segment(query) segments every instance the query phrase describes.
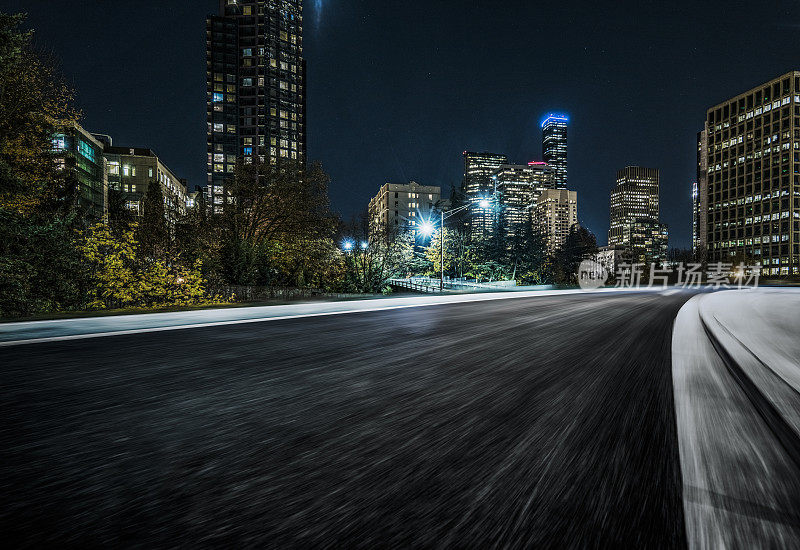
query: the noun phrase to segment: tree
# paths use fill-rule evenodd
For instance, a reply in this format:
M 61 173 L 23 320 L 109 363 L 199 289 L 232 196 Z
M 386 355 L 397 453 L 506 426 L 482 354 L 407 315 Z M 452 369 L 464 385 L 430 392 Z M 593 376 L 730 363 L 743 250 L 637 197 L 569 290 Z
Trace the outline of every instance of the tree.
M 318 163 L 307 167 L 295 161 L 283 159 L 276 163 L 240 164 L 228 187 L 230 196 L 219 216 L 215 216 L 220 242 L 220 268 L 223 278 L 231 284 L 256 285 L 295 285 L 319 278 L 318 263 L 311 263 L 305 254 L 325 250 L 334 251 L 333 237 L 337 218 L 331 213 L 327 191 L 329 179 Z
M 91 284 L 89 288 L 89 307 L 93 309 L 106 309 L 131 307 L 152 308 L 172 306 L 204 305 L 214 302 L 206 293 L 207 284 L 202 274 L 202 266 L 199 260 L 189 267 L 168 263 L 162 259 L 152 258 L 142 261 L 138 243 L 135 237 L 138 227 L 134 226 L 116 235 L 107 224 L 99 223 L 90 229 L 82 244 L 81 249 L 88 267 Z
M 389 279 L 395 277 L 405 277 L 408 273 L 409 265 L 415 256 L 414 248 L 415 242 L 413 235 L 409 232 L 403 232 L 393 228 L 385 228 L 379 231 L 370 232 L 367 213 L 363 213 L 359 221 L 353 221 L 342 228 L 340 241 L 352 243 L 350 249 L 338 252 L 342 255 L 344 270 L 344 289 L 352 292 L 375 293 L 383 291 Z
M 161 186 L 158 182 L 150 181 L 143 202 L 143 212 L 141 220 L 136 229 L 136 239 L 139 245 L 139 252 L 142 258 L 150 261 L 159 260 L 170 261 L 169 257 L 172 247 L 169 223 L 166 218 L 163 192 Z
M 23 14 L 11 15 L 0 13 L 0 206 L 22 213 L 40 213 L 70 208 L 72 202 L 64 199 L 75 189 L 67 171 L 57 172 L 50 153 L 53 135 L 59 129 L 77 120 L 79 114 L 71 106 L 73 94 L 57 71 L 53 61 L 35 53 L 31 47 L 32 33 L 17 30 L 24 19 Z
M 18 317 L 58 310 L 74 310 L 83 308 L 86 288 L 88 283 L 81 255 L 74 243 L 75 228 L 77 224 L 74 218 L 45 218 L 38 216 L 26 215 L 0 208 L 0 317 Z
M 554 256 L 555 281 L 564 284 L 577 284 L 577 275 L 580 264 L 583 260 L 591 257 L 597 254 L 597 244 L 596 237 L 587 229 L 581 226 L 577 225 L 572 227 L 562 247 L 557 250 Z
M 513 266 L 513 272 L 512 277 L 522 284 L 541 284 L 549 282 L 545 266 L 548 253 L 545 238 L 539 231 L 535 229 L 532 223 L 520 223 L 515 229 L 509 240 L 507 263 Z
M 123 231 L 120 237 L 116 237 L 107 224 L 99 223 L 91 228 L 81 248 L 89 269 L 89 274 L 92 284 L 88 294 L 89 307 L 93 309 L 119 308 L 138 305 L 142 302 L 141 282 L 137 272 L 137 245 L 134 235 L 135 228 Z
M 455 269 L 459 263 L 459 254 L 462 250 L 462 236 L 456 229 L 444 228 L 444 256 L 442 259 L 442 230 L 441 228 L 432 235 L 430 243 L 425 250 L 425 257 L 431 265 L 431 272 L 438 277 L 441 275 L 442 267 L 442 262 L 445 276 L 456 275 Z
M 117 231 L 127 229 L 130 225 L 136 221 L 136 215 L 126 206 L 124 196 L 122 192 L 109 186 L 107 200 L 108 220 L 112 230 Z

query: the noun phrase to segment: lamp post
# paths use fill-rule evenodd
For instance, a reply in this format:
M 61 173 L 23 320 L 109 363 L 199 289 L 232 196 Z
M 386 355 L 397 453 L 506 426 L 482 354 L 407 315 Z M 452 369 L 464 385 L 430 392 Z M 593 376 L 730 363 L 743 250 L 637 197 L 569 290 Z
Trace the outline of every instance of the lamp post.
M 440 293 L 443 292 L 443 284 L 444 262 L 444 225 L 445 219 L 444 210 L 441 213 L 441 219 L 440 242 Z
M 486 198 L 480 198 L 446 213 L 442 210 L 441 214 L 440 237 L 440 292 L 443 292 L 444 282 L 444 248 L 445 242 L 444 237 L 445 223 L 445 219 L 471 206 L 477 201 L 479 208 L 486 209 L 491 206 L 491 200 Z M 423 234 L 429 235 L 433 233 L 434 228 L 433 224 L 429 222 L 424 222 L 421 227 Z

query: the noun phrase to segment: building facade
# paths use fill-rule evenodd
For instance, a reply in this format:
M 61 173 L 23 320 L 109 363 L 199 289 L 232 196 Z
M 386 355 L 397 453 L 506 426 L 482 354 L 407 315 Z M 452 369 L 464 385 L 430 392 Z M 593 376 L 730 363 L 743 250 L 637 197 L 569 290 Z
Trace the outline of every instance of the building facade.
M 653 218 L 635 218 L 632 222 L 623 228 L 623 245 L 632 262 L 644 264 L 662 264 L 667 260 L 668 244 L 668 226 Z
M 464 161 L 464 178 L 462 182 L 462 193 L 466 201 L 470 203 L 467 225 L 471 238 L 480 239 L 490 236 L 495 226 L 496 221 L 494 208 L 484 208 L 480 206 L 480 200 L 486 198 L 493 198 L 495 194 L 494 183 L 491 176 L 504 165 L 508 165 L 508 156 L 501 154 L 482 152 L 483 153 L 465 151 L 463 155 Z
M 595 261 L 602 266 L 610 276 L 614 276 L 616 273 L 618 268 L 624 263 L 631 264 L 631 259 L 628 251 L 626 248 L 619 246 L 606 246 L 604 247 L 599 247 L 595 257 Z
M 304 160 L 306 149 L 306 64 L 303 55 L 303 0 L 220 0 L 220 15 L 208 17 L 206 22 L 207 92 L 207 198 L 215 212 L 220 212 L 230 199 L 225 190 L 225 182 L 233 174 L 238 158 L 246 162 L 275 162 L 280 158 Z
M 491 175 L 491 179 L 496 195 L 500 225 L 507 231 L 508 236 L 512 236 L 521 224 L 531 223 L 531 211 L 540 195 L 546 190 L 555 188 L 555 172 L 545 162 L 532 162 L 525 165 L 503 165 Z
M 617 172 L 616 185 L 611 191 L 610 204 L 610 229 L 608 239 L 609 245 L 626 245 L 625 236 L 626 229 L 637 219 L 642 218 L 659 220 L 659 170 L 634 166 L 629 166 Z
M 568 176 L 567 161 L 567 154 L 568 150 L 567 143 L 569 118 L 564 114 L 554 113 L 550 113 L 543 120 L 541 124 L 542 132 L 542 159 L 546 163 L 555 171 L 556 189 L 566 189 Z
M 540 194 L 536 202 L 533 213 L 533 222 L 545 238 L 549 251 L 553 253 L 564 245 L 571 229 L 578 223 L 577 208 L 577 192 L 563 189 L 547 189 Z
M 699 216 L 700 208 L 699 187 L 698 182 L 693 182 L 692 186 L 692 250 L 693 254 L 697 255 L 699 247 Z
M 693 208 L 697 210 L 696 220 L 697 224 L 696 235 L 696 241 L 693 245 L 694 253 L 698 259 L 707 259 L 707 241 L 708 213 L 704 203 L 708 190 L 708 180 L 707 176 L 708 172 L 707 132 L 704 130 L 697 133 L 697 196 L 693 203 Z
M 611 223 L 608 239 L 609 246 L 621 246 L 628 249 L 634 261 L 645 263 L 662 262 L 666 257 L 666 252 L 668 231 L 667 226 L 659 222 L 659 170 L 635 166 L 630 166 L 618 171 L 615 188 L 611 191 L 610 206 L 610 217 Z
M 369 217 L 369 230 L 371 235 L 386 235 L 396 233 L 411 232 L 415 234 L 422 222 L 430 220 L 434 210 L 441 201 L 441 188 L 437 186 L 425 186 L 412 181 L 407 184 L 388 183 L 382 186 L 377 195 L 370 200 L 368 213 Z
M 107 212 L 108 190 L 108 182 L 106 177 L 105 160 L 103 154 L 103 144 L 77 123 L 73 123 L 52 137 L 52 152 L 58 169 L 71 171 L 70 176 L 76 180 L 77 186 L 75 197 L 76 205 L 89 219 L 101 219 Z
M 792 71 L 709 108 L 698 141 L 698 150 L 703 162 L 698 162 L 698 174 L 701 212 L 699 245 L 706 248 L 709 261 L 753 264 L 760 263 L 764 274 L 770 276 L 800 275 L 800 71 Z
M 126 207 L 138 216 L 143 216 L 144 197 L 150 185 L 160 184 L 164 200 L 165 212 L 172 226 L 186 213 L 187 199 L 186 181 L 179 178 L 164 164 L 152 150 L 143 148 L 136 148 L 107 145 L 104 152 L 109 187 L 120 192 Z

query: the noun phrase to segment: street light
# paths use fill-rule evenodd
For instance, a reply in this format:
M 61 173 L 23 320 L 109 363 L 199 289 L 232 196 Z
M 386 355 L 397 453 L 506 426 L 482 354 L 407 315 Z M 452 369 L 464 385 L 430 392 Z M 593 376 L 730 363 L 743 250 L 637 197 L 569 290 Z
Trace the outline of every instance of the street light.
M 361 249 L 363 250 L 367 250 L 369 246 L 369 243 L 366 241 L 362 241 L 361 244 Z
M 460 207 L 450 211 L 445 215 L 445 211 L 441 211 L 440 249 L 440 292 L 443 292 L 444 264 L 444 235 L 445 219 L 471 206 L 476 202 L 480 208 L 487 209 L 491 207 L 494 195 L 491 200 L 486 198 L 482 198 L 464 205 Z M 424 233 L 425 231 L 425 225 L 428 225 L 430 230 L 428 234 L 432 234 L 433 230 L 433 224 L 430 222 L 425 222 L 421 228 Z
M 434 224 L 429 221 L 424 221 L 420 226 L 420 233 L 426 237 L 430 236 L 434 233 L 435 229 Z
M 347 240 L 343 242 L 343 249 L 345 252 L 349 252 L 353 250 L 354 244 L 351 240 Z

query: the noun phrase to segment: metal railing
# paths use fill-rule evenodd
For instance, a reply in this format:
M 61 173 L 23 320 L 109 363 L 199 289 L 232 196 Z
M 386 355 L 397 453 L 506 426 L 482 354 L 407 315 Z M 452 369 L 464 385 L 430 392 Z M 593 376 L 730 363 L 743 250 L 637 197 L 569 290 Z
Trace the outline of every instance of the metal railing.
M 400 279 L 395 278 L 388 281 L 389 286 L 398 287 L 420 292 L 435 293 L 440 291 L 440 284 L 445 290 L 494 289 L 512 287 L 516 286 L 516 281 L 504 281 L 482 282 L 460 278 L 453 279 L 445 278 L 442 284 L 439 279 L 427 277 L 410 277 L 412 278 Z

